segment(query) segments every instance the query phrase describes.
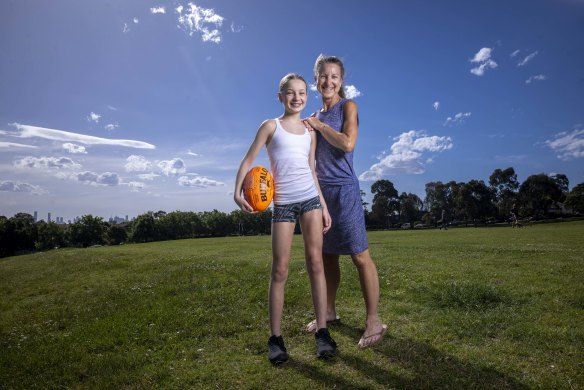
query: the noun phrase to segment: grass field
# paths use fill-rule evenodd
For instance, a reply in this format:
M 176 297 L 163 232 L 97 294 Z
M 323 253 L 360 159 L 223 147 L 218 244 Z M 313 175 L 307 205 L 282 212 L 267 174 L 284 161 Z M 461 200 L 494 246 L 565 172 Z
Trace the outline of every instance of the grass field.
M 271 257 L 269 236 L 187 240 L 83 249 L 64 249 L 0 260 L 0 389 L 69 388 L 149 389 L 154 388 L 318 388 L 491 389 L 584 389 L 584 222 L 570 222 L 515 229 L 509 227 L 379 232 L 369 232 L 370 249 L 379 269 L 381 289 L 380 313 L 390 328 L 382 344 L 362 352 L 355 347 L 363 328 L 364 308 L 357 273 L 349 258 L 342 258 L 343 279 L 337 302 L 342 323 L 330 329 L 339 346 L 339 356 L 329 362 L 316 360 L 313 336 L 303 333 L 300 328 L 313 317 L 300 236 L 296 236 L 286 292 L 283 332 L 292 360 L 276 369 L 267 362 L 267 290 Z

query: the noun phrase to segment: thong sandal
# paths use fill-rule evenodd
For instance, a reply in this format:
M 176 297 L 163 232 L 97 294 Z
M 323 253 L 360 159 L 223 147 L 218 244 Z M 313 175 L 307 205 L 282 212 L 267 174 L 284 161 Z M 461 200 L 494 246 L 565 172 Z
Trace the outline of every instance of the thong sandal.
M 382 330 L 378 332 L 368 336 L 364 336 L 360 339 L 358 344 L 358 348 L 363 349 L 370 347 L 380 342 L 387 331 L 387 325 L 383 324 L 382 326 Z
M 304 331 L 308 333 L 314 333 L 318 330 L 317 327 L 317 323 L 316 319 L 315 319 L 310 322 L 304 327 Z M 330 325 L 334 325 L 339 324 L 341 323 L 341 319 L 337 316 L 336 318 L 331 320 L 327 320 L 327 326 Z

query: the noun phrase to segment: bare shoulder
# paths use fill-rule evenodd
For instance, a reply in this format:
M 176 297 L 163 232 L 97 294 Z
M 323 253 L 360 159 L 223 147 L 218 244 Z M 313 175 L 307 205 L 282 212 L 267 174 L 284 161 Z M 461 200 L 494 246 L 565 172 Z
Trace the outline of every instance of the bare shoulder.
M 357 111 L 358 107 L 356 102 L 353 100 L 350 99 L 346 100 L 343 106 L 343 109 L 346 110 L 352 110 Z

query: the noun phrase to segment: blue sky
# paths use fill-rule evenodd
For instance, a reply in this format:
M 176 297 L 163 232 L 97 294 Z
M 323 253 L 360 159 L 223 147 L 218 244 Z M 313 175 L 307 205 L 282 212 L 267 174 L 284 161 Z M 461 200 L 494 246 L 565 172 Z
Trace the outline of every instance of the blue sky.
M 341 56 L 347 68 L 345 83 L 359 106 L 360 128 L 354 164 L 370 202 L 370 185 L 379 178 L 391 180 L 399 192 L 412 192 L 424 197 L 424 185 L 431 181 L 485 180 L 498 168 L 514 167 L 520 181 L 535 173 L 566 173 L 572 187 L 584 181 L 584 0 L 446 1 L 265 1 L 153 1 L 3 0 L 0 5 L 0 215 L 37 211 L 44 220 L 48 212 L 67 220 L 82 215 L 134 217 L 150 210 L 176 211 L 235 210 L 232 194 L 235 172 L 261 121 L 281 114 L 276 95 L 279 79 L 288 72 L 300 72 L 311 82 L 313 61 L 320 53 Z M 316 92 L 311 92 L 306 115 L 321 107 Z M 269 166 L 265 151 L 255 163 Z

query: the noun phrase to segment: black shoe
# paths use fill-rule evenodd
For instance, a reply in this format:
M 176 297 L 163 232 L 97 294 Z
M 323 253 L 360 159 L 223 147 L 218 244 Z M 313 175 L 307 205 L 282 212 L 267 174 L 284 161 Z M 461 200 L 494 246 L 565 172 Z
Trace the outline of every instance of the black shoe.
M 326 328 L 320 328 L 315 334 L 315 338 L 317 349 L 317 357 L 321 359 L 329 359 L 335 356 L 337 348 L 336 342 L 332 338 Z
M 282 336 L 277 336 L 272 335 L 268 341 L 268 357 L 270 362 L 275 365 L 278 365 L 287 361 L 289 356 L 285 347 L 284 342 Z

